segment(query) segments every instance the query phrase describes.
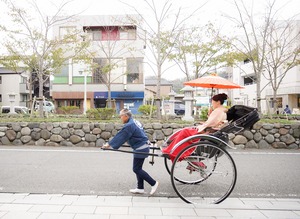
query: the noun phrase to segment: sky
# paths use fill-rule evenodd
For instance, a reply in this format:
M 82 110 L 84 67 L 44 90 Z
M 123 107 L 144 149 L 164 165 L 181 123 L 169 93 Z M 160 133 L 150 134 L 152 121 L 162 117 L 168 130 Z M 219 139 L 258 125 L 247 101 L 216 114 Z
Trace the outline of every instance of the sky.
M 228 19 L 223 16 L 226 14 L 232 16 L 236 16 L 236 10 L 231 0 L 171 0 L 174 10 L 180 7 L 183 9 L 182 14 L 187 15 L 197 8 L 202 6 L 193 17 L 189 21 L 194 24 L 205 25 L 209 20 L 217 26 L 225 33 L 230 33 L 231 29 Z M 101 15 L 124 14 L 136 13 L 133 9 L 126 5 L 127 4 L 133 6 L 146 17 L 149 18 L 153 17 L 153 13 L 146 9 L 145 4 L 143 4 L 143 0 L 122 0 L 127 3 L 123 4 L 121 0 L 74 0 L 69 3 L 65 14 L 74 14 L 79 13 L 83 15 Z M 277 9 L 283 6 L 284 8 L 279 16 L 280 18 L 285 19 L 300 12 L 300 0 L 276 0 Z M 55 10 L 55 5 L 59 6 L 64 0 L 36 0 L 39 5 L 45 14 L 52 15 Z M 170 79 L 174 79 L 174 76 L 179 78 L 185 77 L 176 66 L 166 63 L 165 69 L 169 69 L 163 75 L 164 78 Z M 255 13 L 257 13 L 264 10 L 264 6 L 268 0 L 248 0 L 244 1 L 251 7 L 251 3 Z M 3 6 L 3 2 L 0 0 L 0 22 L 5 20 L 5 13 L 7 10 Z M 161 8 L 161 4 L 164 0 L 153 0 L 157 6 L 158 12 Z M 18 4 L 23 5 L 27 5 L 28 0 L 14 0 Z M 152 70 L 145 67 L 149 75 L 153 75 Z

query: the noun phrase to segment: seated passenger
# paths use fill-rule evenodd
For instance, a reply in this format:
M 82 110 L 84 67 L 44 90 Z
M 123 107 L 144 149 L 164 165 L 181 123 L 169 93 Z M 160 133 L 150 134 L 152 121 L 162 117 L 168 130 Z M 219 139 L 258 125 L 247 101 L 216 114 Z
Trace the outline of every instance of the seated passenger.
M 227 95 L 223 93 L 222 94 L 218 94 L 213 96 L 212 99 L 212 106 L 213 110 L 209 115 L 208 119 L 202 124 L 196 127 L 190 127 L 184 128 L 176 133 L 171 137 L 171 141 L 168 146 L 162 149 L 163 153 L 169 154 L 170 155 L 170 159 L 173 161 L 178 153 L 184 148 L 188 146 L 191 142 L 187 142 L 183 144 L 176 148 L 172 154 L 170 154 L 171 151 L 173 147 L 174 146 L 179 142 L 184 139 L 188 137 L 196 134 L 205 133 L 208 128 L 218 128 L 225 121 L 227 116 L 226 114 L 227 110 L 223 105 L 224 101 L 227 99 Z

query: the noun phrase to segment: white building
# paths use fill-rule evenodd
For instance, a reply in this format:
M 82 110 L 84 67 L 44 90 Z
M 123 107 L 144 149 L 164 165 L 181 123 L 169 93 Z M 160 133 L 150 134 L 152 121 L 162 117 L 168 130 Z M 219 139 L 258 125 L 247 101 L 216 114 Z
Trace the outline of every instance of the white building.
M 15 106 L 24 106 L 29 107 L 29 88 L 27 83 L 28 77 L 29 76 L 21 71 L 21 70 L 16 72 L 0 67 L 0 105 L 3 106 L 11 106 L 12 103 Z
M 256 80 L 252 66 L 250 62 L 246 63 L 242 63 L 239 68 L 234 68 L 233 75 L 234 81 L 240 85 L 246 87 L 243 89 L 233 90 L 233 98 L 234 104 L 241 104 L 250 106 L 257 107 L 257 103 L 256 98 L 257 98 L 256 87 Z M 300 65 L 292 69 L 288 72 L 286 76 L 283 80 L 277 92 L 277 100 L 279 111 L 281 113 L 287 104 L 291 110 L 295 112 L 300 108 Z M 265 77 L 261 77 L 261 88 L 265 88 L 261 92 L 261 108 L 263 115 L 271 111 L 271 113 L 273 108 L 272 104 L 273 92 L 271 85 L 267 82 L 269 82 Z
M 78 106 L 83 110 L 84 94 L 86 94 L 87 109 L 92 108 L 101 108 L 105 107 L 109 93 L 108 84 L 111 84 L 110 89 L 111 98 L 115 100 L 117 110 L 126 107 L 132 110 L 133 113 L 137 113 L 138 107 L 143 104 L 145 86 L 144 83 L 144 52 L 145 44 L 144 31 L 137 26 L 126 16 L 107 15 L 103 16 L 79 16 L 68 23 L 64 23 L 54 29 L 54 37 L 61 37 L 70 30 L 74 29 L 81 31 L 85 38 L 84 40 L 92 40 L 89 51 L 97 53 L 93 61 L 103 68 L 110 60 L 114 67 L 109 75 L 104 73 L 99 69 L 90 71 L 88 66 L 83 64 L 77 64 L 70 60 L 63 68 L 61 73 L 54 75 L 51 88 L 51 94 L 56 106 Z M 133 17 L 138 20 L 138 15 Z M 86 89 L 84 85 L 86 82 Z
M 274 92 L 270 82 L 270 77 L 267 71 L 269 67 L 274 83 L 274 68 L 276 73 L 276 86 L 279 86 L 276 95 L 279 113 L 282 112 L 286 105 L 295 112 L 298 112 L 300 105 L 300 66 L 297 66 L 290 69 L 284 77 L 280 75 L 284 75 L 286 66 L 294 60 L 299 60 L 299 51 L 300 45 L 300 20 L 288 21 L 283 21 L 277 20 L 270 28 L 269 36 L 266 39 L 266 59 L 265 59 L 263 72 L 261 76 L 261 81 L 260 85 L 261 89 L 261 109 L 262 113 L 274 112 L 273 100 Z M 234 102 L 256 107 L 257 101 L 256 82 L 257 82 L 252 63 L 248 60 L 240 64 L 239 68 L 235 68 L 233 72 L 233 78 L 235 83 L 245 86 L 245 89 L 238 90 L 234 91 Z

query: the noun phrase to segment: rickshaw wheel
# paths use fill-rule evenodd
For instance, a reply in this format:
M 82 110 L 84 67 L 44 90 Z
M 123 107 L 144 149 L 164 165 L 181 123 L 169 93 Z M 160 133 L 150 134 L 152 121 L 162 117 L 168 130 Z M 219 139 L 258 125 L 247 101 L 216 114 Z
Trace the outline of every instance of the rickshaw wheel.
M 187 203 L 216 204 L 225 200 L 231 193 L 236 183 L 237 173 L 235 164 L 230 154 L 224 149 L 210 142 L 200 142 L 190 145 L 179 152 L 174 161 L 171 170 L 171 179 L 172 185 L 175 191 L 180 198 Z
M 172 162 L 169 158 L 165 157 L 164 156 L 164 161 L 167 172 L 171 175 Z
M 197 180 L 193 182 L 187 181 L 184 180 L 186 179 L 181 179 L 174 176 L 174 178 L 175 180 L 184 184 L 194 183 L 196 184 L 201 182 L 205 180 L 210 176 L 214 169 L 213 167 L 210 173 L 207 172 L 205 177 Z M 165 157 L 164 160 L 165 166 L 167 171 L 171 176 L 172 161 L 168 158 Z M 189 162 L 190 166 L 194 166 L 192 162 Z

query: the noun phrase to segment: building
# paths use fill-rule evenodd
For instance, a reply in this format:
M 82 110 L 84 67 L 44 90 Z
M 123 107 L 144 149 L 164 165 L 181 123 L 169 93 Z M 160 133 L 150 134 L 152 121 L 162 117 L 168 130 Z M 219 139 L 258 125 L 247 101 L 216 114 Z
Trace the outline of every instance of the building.
M 15 106 L 22 106 L 29 107 L 29 87 L 27 82 L 28 80 L 28 75 L 24 72 L 21 70 L 17 71 L 17 72 L 6 69 L 7 68 L 0 67 L 0 105 L 3 106 L 11 106 L 12 103 Z
M 294 113 L 299 113 L 300 103 L 300 65 L 291 68 L 283 78 L 281 76 L 284 72 L 282 65 L 278 65 L 279 61 L 283 62 L 285 59 L 284 66 L 286 67 L 290 60 L 294 59 L 295 52 L 299 50 L 300 44 L 299 38 L 300 36 L 300 20 L 296 20 L 288 24 L 288 28 L 286 21 L 276 21 L 276 28 L 272 33 L 272 40 L 270 44 L 266 49 L 269 50 L 265 58 L 269 61 L 265 64 L 266 68 L 270 66 L 270 62 L 274 67 L 277 63 L 276 69 L 277 75 L 276 81 L 281 83 L 280 84 L 277 90 L 276 100 L 278 109 L 278 113 L 282 113 L 287 104 Z M 239 67 L 234 68 L 233 73 L 233 82 L 241 85 L 245 87 L 245 89 L 234 90 L 234 104 L 242 104 L 250 106 L 257 107 L 257 94 L 256 87 L 257 81 L 256 76 L 254 73 L 253 66 L 250 60 L 246 60 L 240 64 Z M 261 78 L 260 85 L 261 89 L 260 93 L 261 101 L 261 111 L 263 114 L 274 113 L 274 91 L 270 82 L 268 72 L 264 68 Z M 299 51 L 298 53 L 296 59 L 299 59 Z M 274 75 L 272 75 L 273 79 Z
M 233 97 L 234 104 L 241 104 L 250 106 L 257 107 L 256 94 L 256 83 L 257 83 L 252 66 L 251 62 L 245 62 L 240 64 L 240 68 L 235 68 L 233 74 L 234 82 L 239 84 L 245 88 L 242 89 L 233 90 Z M 285 105 L 289 105 L 290 109 L 296 113 L 300 107 L 300 66 L 296 66 L 290 70 L 284 78 L 277 92 L 277 101 L 279 113 L 281 113 L 285 107 Z M 265 88 L 261 92 L 261 110 L 263 114 L 266 114 L 273 111 L 273 91 L 271 86 L 268 81 L 265 77 L 261 77 L 261 88 Z
M 152 100 L 156 97 L 157 89 L 157 83 L 158 85 L 157 79 L 149 78 L 147 79 L 145 79 L 145 100 L 147 103 L 151 103 Z M 170 82 L 165 79 L 161 79 L 161 81 L 160 94 L 161 98 L 168 97 L 171 92 L 173 87 L 171 82 Z
M 145 87 L 144 82 L 144 61 L 145 35 L 144 31 L 134 24 L 127 16 L 100 15 L 98 16 L 79 16 L 68 23 L 65 23 L 54 28 L 54 37 L 61 37 L 69 31 L 75 29 L 82 32 L 85 37 L 83 40 L 91 40 L 89 51 L 96 53 L 93 62 L 99 66 L 92 70 L 89 66 L 83 63 L 77 63 L 70 59 L 68 63 L 65 64 L 60 73 L 54 75 L 51 85 L 51 95 L 54 102 L 57 107 L 66 106 L 77 106 L 84 111 L 84 100 L 86 95 L 86 109 L 93 108 L 104 108 L 107 104 L 107 100 L 110 96 L 117 112 L 122 108 L 129 108 L 133 113 L 137 113 L 138 107 L 143 104 Z M 110 72 L 104 72 L 104 68 L 110 68 Z M 138 19 L 138 16 L 130 16 L 134 19 Z

